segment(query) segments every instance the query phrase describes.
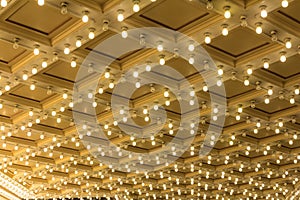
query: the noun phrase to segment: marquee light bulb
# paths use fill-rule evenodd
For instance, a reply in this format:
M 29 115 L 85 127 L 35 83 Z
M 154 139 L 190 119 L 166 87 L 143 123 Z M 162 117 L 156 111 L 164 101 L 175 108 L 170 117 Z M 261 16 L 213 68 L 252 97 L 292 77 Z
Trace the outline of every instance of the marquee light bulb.
M 204 92 L 207 92 L 208 91 L 208 87 L 207 84 L 204 84 L 202 89 L 203 89 Z
M 264 102 L 265 104 L 269 104 L 270 102 L 269 96 L 267 96 L 269 95 L 265 96 Z
M 207 44 L 211 43 L 211 39 L 210 35 L 212 34 L 208 33 L 205 33 L 205 39 L 204 40 L 206 44 Z
M 224 9 L 225 13 L 224 11 L 224 16 L 227 20 L 228 19 L 231 17 L 230 6 L 225 6 Z
M 269 59 L 263 59 L 263 67 L 266 69 L 270 68 L 269 67 Z
M 37 74 L 38 70 L 37 71 L 37 67 L 34 66 L 32 69 L 32 71 L 31 71 L 33 75 Z
M 286 38 L 285 41 L 285 46 L 288 50 L 289 49 L 292 47 L 291 39 L 290 38 Z
M 273 89 L 271 85 L 270 87 L 269 87 L 267 92 L 269 96 L 273 95 Z
M 122 30 L 121 35 L 123 39 L 124 37 L 124 39 L 128 37 L 128 30 L 127 32 L 128 28 L 124 26 L 123 28 L 122 26 Z
M 120 9 L 116 12 L 118 13 L 117 18 L 118 21 L 121 22 L 124 20 L 124 14 L 123 16 L 124 10 Z
M 4 91 L 9 91 L 11 88 L 9 84 L 5 85 L 4 89 L 6 90 Z
M 88 35 L 89 39 L 94 39 L 95 37 L 95 29 L 93 28 L 89 28 L 89 34 Z
M 41 63 L 42 68 L 46 68 L 48 66 L 47 59 L 43 59 L 42 64 Z
M 40 51 L 39 49 L 39 45 L 35 45 L 34 48 L 34 52 L 33 50 L 34 55 L 39 55 Z
M 70 45 L 68 44 L 63 45 L 65 46 L 64 50 L 64 54 L 68 55 L 69 53 L 70 55 L 70 47 L 69 49 Z
M 89 12 L 87 11 L 83 11 L 82 22 L 87 23 L 89 20 L 89 15 L 88 17 Z
M 286 52 L 280 52 L 280 61 L 284 63 L 284 61 L 285 63 L 287 59 L 286 56 Z
M 253 71 L 252 66 L 248 66 L 247 70 L 247 74 L 250 75 L 254 72 Z
M 7 6 L 8 2 L 7 4 L 7 0 L 1 0 L 1 7 L 3 7 L 3 8 Z
M 159 62 L 161 66 L 162 65 L 165 65 L 165 62 L 164 55 L 161 55 L 160 58 Z
M 250 81 L 249 81 L 248 77 L 245 77 L 244 84 L 245 86 L 249 86 L 250 85 Z
M 152 68 L 150 64 L 148 63 L 145 68 L 146 71 L 149 72 L 150 72 Z
M 28 76 L 27 72 L 24 72 L 22 76 L 22 78 L 24 81 L 28 80 Z
M 133 8 L 134 13 L 135 12 L 139 12 L 140 8 L 139 3 L 141 2 L 138 0 L 133 0 L 133 5 L 134 3 Z
M 256 22 L 256 32 L 257 34 L 261 34 L 263 32 L 262 27 L 262 23 L 258 22 L 257 24 Z
M 289 4 L 288 0 L 282 0 L 281 5 L 283 8 L 287 8 L 289 5 Z
M 38 0 L 38 4 L 39 6 L 43 6 L 45 4 L 45 0 Z
M 70 64 L 72 68 L 75 68 L 77 65 L 76 59 L 77 58 L 73 57 L 71 63 Z
M 192 54 L 189 59 L 189 64 L 193 65 L 195 61 L 194 56 Z
M 76 43 L 75 44 L 77 48 L 81 47 L 82 43 L 82 37 L 81 36 L 77 36 Z
M 290 104 L 295 104 L 295 100 L 294 96 L 291 96 L 290 99 Z
M 114 80 L 111 80 L 109 84 L 109 88 L 112 89 L 114 88 Z
M 295 86 L 295 90 L 294 91 L 295 95 L 299 95 L 300 93 L 300 91 L 299 86 Z
M 189 45 L 188 46 L 188 50 L 191 52 L 195 50 L 195 46 L 192 41 L 191 41 Z
M 260 15 L 262 18 L 266 18 L 268 14 L 267 9 L 266 11 L 267 6 L 263 5 L 261 7 L 260 5 L 261 13 L 260 11 Z
M 30 86 L 30 90 L 33 90 L 31 91 L 35 90 L 36 87 L 34 81 Z
M 227 24 L 223 24 L 222 27 L 222 34 L 223 36 L 227 36 L 229 32 L 228 27 L 228 25 Z

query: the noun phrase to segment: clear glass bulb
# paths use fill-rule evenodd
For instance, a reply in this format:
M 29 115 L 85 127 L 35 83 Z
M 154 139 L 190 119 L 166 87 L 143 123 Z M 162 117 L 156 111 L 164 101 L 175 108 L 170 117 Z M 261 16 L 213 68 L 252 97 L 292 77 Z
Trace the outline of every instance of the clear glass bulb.
M 88 35 L 89 39 L 94 39 L 95 37 L 95 33 L 94 32 L 95 30 L 94 29 L 90 29 L 90 31 Z
M 87 12 L 83 12 L 82 21 L 82 22 L 87 23 L 89 21 L 88 12 L 86 11 Z
M 289 6 L 289 4 L 288 0 L 282 0 L 281 5 L 284 9 L 285 8 Z
M 37 45 L 34 49 L 33 53 L 35 54 L 33 55 L 39 55 L 40 51 L 39 52 L 39 47 Z
M 38 0 L 38 4 L 39 6 L 43 6 L 45 4 L 45 0 Z
M 127 30 L 122 30 L 121 35 L 123 39 L 124 37 L 124 39 L 128 37 L 128 33 Z
M 165 60 L 164 57 L 161 57 L 159 61 L 160 65 L 164 65 L 165 64 Z
M 231 17 L 231 13 L 229 9 L 227 9 L 226 11 L 225 9 L 224 16 L 227 20 L 228 19 Z
M 223 27 L 222 31 L 222 35 L 225 36 L 227 36 L 229 33 L 229 31 L 227 27 Z
M 8 3 L 7 4 L 7 0 L 1 0 L 1 7 L 6 7 Z
M 74 68 L 78 65 L 77 64 L 75 60 L 72 60 L 71 63 L 71 67 Z
M 81 47 L 82 43 L 81 38 L 78 37 L 75 44 L 77 48 L 78 46 L 78 48 Z
M 286 62 L 287 58 L 286 58 L 285 54 L 281 54 L 280 59 L 281 62 Z
M 122 22 L 124 19 L 123 11 L 124 12 L 123 10 L 119 10 L 118 12 L 117 19 L 119 22 Z
M 286 39 L 285 46 L 287 49 L 290 49 L 292 46 L 291 40 L 290 39 Z
M 256 26 L 256 32 L 257 34 L 261 34 L 263 31 L 261 25 L 260 24 Z
M 134 1 L 133 10 L 135 12 L 139 12 L 140 8 L 139 3 L 139 1 Z
M 264 5 L 261 9 L 261 13 L 260 14 L 262 18 L 266 18 L 268 15 L 268 11 L 267 13 L 266 8 Z
M 263 67 L 266 69 L 270 68 L 269 67 L 269 63 L 266 59 L 263 64 Z
M 38 71 L 36 67 L 33 67 L 32 69 L 32 73 L 33 75 L 37 74 Z
M 205 40 L 204 40 L 206 44 L 207 44 L 211 43 L 211 39 L 209 35 L 206 35 L 205 38 Z

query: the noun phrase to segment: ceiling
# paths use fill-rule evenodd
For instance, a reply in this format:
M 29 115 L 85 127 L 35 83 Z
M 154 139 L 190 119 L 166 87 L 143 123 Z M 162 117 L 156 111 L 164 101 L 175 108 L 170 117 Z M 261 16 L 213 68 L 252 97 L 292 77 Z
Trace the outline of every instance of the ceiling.
M 0 166 L 1 174 L 31 196 L 40 199 L 110 197 L 117 199 L 297 199 L 299 183 L 300 121 L 299 95 L 296 91 L 300 84 L 300 0 L 290 0 L 287 8 L 281 7 L 281 0 L 266 1 L 256 0 L 159 0 L 155 1 L 145 0 L 138 1 L 141 9 L 137 13 L 132 10 L 133 2 L 129 0 L 46 0 L 44 6 L 39 6 L 36 0 L 9 0 L 7 6 L 0 9 L 0 76 L 1 103 L 0 116 Z M 205 80 L 188 61 L 175 55 L 173 50 L 159 52 L 155 48 L 138 48 L 115 58 L 112 46 L 105 51 L 92 50 L 114 35 L 130 42 L 130 30 L 145 27 L 163 27 L 188 36 L 203 47 L 214 61 L 216 68 L 212 73 L 213 77 L 222 79 L 226 95 L 216 94 L 225 99 L 227 106 L 220 137 L 208 155 L 200 157 L 197 152 L 202 148 L 208 128 L 215 125 L 211 123 L 214 104 L 213 97 L 203 90 Z M 105 138 L 96 134 L 99 130 L 92 126 L 87 128 L 94 134 L 81 136 L 82 128 L 74 118 L 76 111 L 72 103 L 77 104 L 72 97 L 75 85 L 79 83 L 85 88 L 92 84 L 98 74 L 92 66 L 87 67 L 89 72 L 82 74 L 80 70 L 86 66 L 86 59 L 91 53 L 103 60 L 112 60 L 109 69 L 115 83 L 126 73 L 131 73 L 147 63 L 158 63 L 161 54 L 165 55 L 166 64 L 181 74 L 181 78 L 158 65 L 151 70 L 152 84 L 147 84 L 137 89 L 129 96 L 126 88 L 118 94 L 128 101 L 131 109 L 127 111 L 133 118 L 133 125 L 120 120 L 118 125 L 114 124 L 113 114 L 111 109 L 114 92 L 109 86 L 110 80 L 101 76 L 92 92 L 96 107 L 79 114 L 86 122 L 93 117 L 90 113 L 95 112 L 96 121 L 104 131 Z M 143 108 L 165 103 L 164 86 L 154 82 L 173 84 L 185 88 L 183 80 L 187 80 L 193 87 L 199 107 L 195 115 L 188 110 L 182 110 L 180 102 L 174 93 L 170 94 L 170 106 L 165 106 L 166 120 L 162 125 L 154 120 L 154 125 L 144 120 Z M 148 165 L 148 173 L 121 170 L 106 163 L 121 163 L 130 164 L 131 159 L 125 156 L 121 158 L 109 149 L 88 148 L 91 143 L 102 146 L 111 143 L 124 150 L 147 155 L 157 151 L 159 156 L 174 161 L 165 166 Z M 176 137 L 182 115 L 186 117 L 184 123 L 199 122 L 199 126 L 193 135 L 183 136 L 181 140 L 190 139 L 191 145 L 179 156 L 164 153 L 161 149 Z M 24 193 L 15 192 L 5 184 L 0 185 L 0 199 L 18 199 L 27 198 Z M 128 132 L 151 132 L 160 129 L 153 139 L 132 139 Z M 231 18 L 224 19 L 224 6 L 230 6 Z M 261 6 L 267 6 L 268 16 L 264 19 L 260 15 Z M 124 21 L 118 22 L 117 17 L 119 8 L 124 10 Z M 119 37 L 123 27 L 128 28 L 128 39 Z M 85 23 L 81 19 L 84 10 L 89 12 L 89 22 Z M 224 24 L 228 26 L 229 34 L 225 36 L 221 35 Z M 255 33 L 258 22 L 262 24 L 262 34 Z M 89 30 L 95 30 L 95 39 L 89 39 Z M 207 32 L 212 39 L 208 45 L 204 41 Z M 81 38 L 82 46 L 76 47 L 76 38 Z M 289 38 L 292 43 L 291 49 L 284 46 Z M 172 135 L 168 124 L 170 119 L 174 125 Z M 223 74 L 218 76 L 216 69 L 222 66 Z M 66 3 L 67 12 L 62 12 L 62 2 Z M 40 50 L 38 56 L 33 53 L 35 46 Z M 66 46 L 70 48 L 71 54 L 64 54 Z M 161 40 L 168 40 L 167 35 L 160 35 Z M 104 89 L 103 95 L 98 93 L 99 86 Z M 264 68 L 264 61 L 268 61 L 269 69 Z M 108 20 L 108 30 L 105 29 L 104 20 Z M 206 8 L 210 1 L 213 5 L 212 9 Z M 95 156 L 95 151 L 102 155 L 101 159 Z M 71 62 L 76 60 L 76 67 L 71 67 Z M 254 73 L 246 74 L 250 66 Z M 281 61 L 283 52 L 287 60 Z M 37 74 L 32 73 L 33 68 L 37 69 Z M 213 92 L 215 86 L 208 89 Z M 268 97 L 271 103 L 265 103 Z M 249 85 L 244 85 L 247 78 Z M 237 108 L 243 108 L 241 113 Z

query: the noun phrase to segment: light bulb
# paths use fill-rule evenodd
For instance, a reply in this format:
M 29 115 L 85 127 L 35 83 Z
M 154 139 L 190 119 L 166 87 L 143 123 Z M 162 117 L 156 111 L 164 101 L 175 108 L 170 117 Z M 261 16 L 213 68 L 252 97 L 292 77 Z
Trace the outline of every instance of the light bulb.
M 284 61 L 285 63 L 287 59 L 285 54 L 287 53 L 285 52 L 280 52 L 281 56 L 280 57 L 280 61 L 284 63 Z
M 33 50 L 34 55 L 39 55 L 40 51 L 39 50 L 39 45 L 35 45 L 34 48 L 34 52 Z
M 169 97 L 169 90 L 167 89 L 165 89 L 164 93 L 164 97 Z
M 68 4 L 69 3 L 63 2 L 61 4 L 61 10 L 60 11 L 62 15 L 66 15 L 68 12 L 68 6 L 67 8 Z
M 240 23 L 242 27 L 247 27 L 248 26 L 247 17 L 244 15 L 243 14 L 240 18 Z
M 247 70 L 247 74 L 250 75 L 254 72 L 253 71 L 252 66 L 248 66 Z
M 266 69 L 270 68 L 269 67 L 269 59 L 263 59 L 263 67 Z
M 190 52 L 194 51 L 195 47 L 195 46 L 192 41 L 191 41 L 189 45 L 188 44 L 188 49 Z
M 107 79 L 111 78 L 110 77 L 110 70 L 111 69 L 107 68 L 104 74 L 104 77 Z
M 145 68 L 146 71 L 149 72 L 150 72 L 152 67 L 151 66 L 150 64 L 147 64 Z
M 228 19 L 231 17 L 230 6 L 225 6 L 224 9 L 225 10 L 224 15 L 225 18 Z
M 38 4 L 39 6 L 43 6 L 45 4 L 45 0 L 38 0 Z
M 89 20 L 89 15 L 88 17 L 89 12 L 87 11 L 83 11 L 82 22 L 87 23 Z
M 141 84 L 139 80 L 137 80 L 136 84 L 135 82 L 135 87 L 138 88 L 142 87 L 141 86 Z
M 161 54 L 160 59 L 159 61 L 160 65 L 164 65 L 165 63 L 164 55 L 162 55 Z
M 270 87 L 269 87 L 267 92 L 269 96 L 273 95 L 273 90 L 271 85 Z
M 249 81 L 248 77 L 245 77 L 244 84 L 245 86 L 249 86 L 250 85 L 250 81 Z
M 281 5 L 283 8 L 284 8 L 288 7 L 289 3 L 288 0 L 282 0 Z
M 299 96 L 300 92 L 299 86 L 295 86 L 294 94 L 295 93 L 297 96 L 298 94 Z
M 33 75 L 37 74 L 38 70 L 37 71 L 37 67 L 34 66 L 32 69 L 32 71 L 31 71 Z
M 34 81 L 30 86 L 30 90 L 33 90 L 31 91 L 35 90 L 36 87 Z
M 76 59 L 77 58 L 72 58 L 72 60 L 70 64 L 72 68 L 75 68 L 77 66 Z
M 260 11 L 260 15 L 262 18 L 266 18 L 268 14 L 268 12 L 266 10 L 267 7 L 265 5 L 261 5 L 263 6 L 260 6 L 261 12 Z
M 24 81 L 28 80 L 28 76 L 27 72 L 24 72 L 22 76 L 22 78 Z
M 7 0 L 1 0 L 1 7 L 6 7 L 8 3 L 7 4 Z
M 211 42 L 211 40 L 210 33 L 205 33 L 205 39 L 204 40 L 206 44 L 212 43 Z
M 93 28 L 89 28 L 89 34 L 88 35 L 89 39 L 94 39 L 95 37 L 95 29 Z
M 9 91 L 11 88 L 9 84 L 5 85 L 4 89 L 6 90 L 4 91 Z
M 104 90 L 103 87 L 100 87 L 98 90 L 99 95 L 100 94 L 103 94 Z
M 195 61 L 195 60 L 192 54 L 189 59 L 189 64 L 193 65 Z
M 170 100 L 168 99 L 165 100 L 165 105 L 168 106 L 170 106 Z
M 291 96 L 290 98 L 290 102 L 291 104 L 295 104 L 295 101 L 294 96 Z
M 133 0 L 133 5 L 134 3 L 133 8 L 134 13 L 135 12 L 139 12 L 140 8 L 139 3 L 141 2 L 138 0 Z
M 81 36 L 77 36 L 76 43 L 75 44 L 77 48 L 81 47 L 82 43 L 82 37 Z
M 114 88 L 114 81 L 112 79 L 111 82 L 109 84 L 109 88 L 112 89 Z
M 270 102 L 269 96 L 265 96 L 264 102 L 265 104 L 269 104 Z
M 263 32 L 262 27 L 262 23 L 258 22 L 257 24 L 256 22 L 256 32 L 257 34 L 261 34 Z
M 228 25 L 227 24 L 223 24 L 222 27 L 222 34 L 223 36 L 227 36 L 229 32 L 228 29 Z
M 118 12 L 117 19 L 120 23 L 121 22 L 124 20 L 124 14 L 123 16 L 124 10 L 120 9 L 116 12 Z
M 224 72 L 221 66 L 217 69 L 219 70 L 217 71 L 219 76 L 222 76 Z
M 48 66 L 47 59 L 43 59 L 42 64 L 42 68 L 46 68 Z
M 127 33 L 128 28 L 124 26 L 123 28 L 122 26 L 122 30 L 121 35 L 123 39 L 124 37 L 124 39 L 128 37 L 128 31 Z
M 62 96 L 64 98 L 62 99 L 67 99 L 68 97 L 68 93 L 66 92 L 64 92 Z
M 292 47 L 291 39 L 290 38 L 286 38 L 285 41 L 285 46 L 288 50 L 289 49 Z
M 105 31 L 107 31 L 109 28 L 109 21 L 107 20 L 103 20 L 102 30 Z
M 202 89 L 203 89 L 204 92 L 207 92 L 208 90 L 208 86 L 205 84 L 204 84 Z
M 237 112 L 236 119 L 238 122 L 241 118 L 240 114 L 238 113 Z
M 70 50 L 69 46 L 71 45 L 68 44 L 63 45 L 65 46 L 64 50 L 64 54 L 68 55 L 69 53 L 70 55 Z

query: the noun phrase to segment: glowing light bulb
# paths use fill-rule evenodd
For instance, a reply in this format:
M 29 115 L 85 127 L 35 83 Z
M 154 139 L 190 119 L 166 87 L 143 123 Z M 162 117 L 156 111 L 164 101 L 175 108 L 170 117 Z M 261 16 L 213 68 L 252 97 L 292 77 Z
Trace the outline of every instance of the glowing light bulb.
M 114 81 L 112 79 L 109 84 L 109 88 L 112 89 L 114 88 Z
M 42 68 L 46 68 L 48 66 L 47 59 L 43 59 L 42 64 Z
M 257 24 L 256 22 L 256 32 L 257 34 L 261 34 L 263 32 L 262 27 L 262 23 L 258 22 Z
M 77 48 L 78 48 L 82 46 L 82 37 L 81 36 L 77 36 L 76 43 L 75 44 Z
M 250 85 L 250 81 L 249 81 L 248 77 L 245 77 L 244 84 L 245 86 L 249 86 Z
M 164 97 L 169 97 L 170 93 L 169 95 L 169 90 L 167 88 L 164 92 Z
M 70 45 L 68 44 L 63 45 L 65 46 L 64 50 L 64 54 L 68 55 L 69 53 L 70 55 L 70 47 L 69 49 Z
M 118 13 L 117 18 L 118 21 L 121 22 L 124 20 L 124 14 L 123 16 L 124 10 L 120 9 L 116 12 Z
M 263 67 L 266 69 L 270 68 L 269 67 L 269 59 L 263 59 Z
M 6 90 L 4 91 L 9 91 L 11 88 L 9 84 L 5 85 L 4 89 Z
M 190 65 L 194 64 L 195 60 L 192 54 L 189 59 L 189 64 L 192 64 Z
M 270 87 L 269 87 L 267 92 L 269 96 L 273 95 L 273 90 L 271 85 Z
M 295 95 L 299 95 L 300 93 L 300 91 L 299 86 L 295 86 L 295 90 L 294 91 Z
M 288 0 L 282 0 L 281 5 L 283 8 L 287 8 L 289 5 L 289 4 Z
M 34 81 L 30 86 L 30 90 L 33 90 L 31 91 L 35 90 L 36 87 Z
M 225 18 L 228 19 L 231 17 L 230 6 L 225 6 L 224 9 L 225 10 L 224 15 Z
M 72 68 L 75 68 L 77 65 L 76 58 L 72 58 L 72 60 L 70 64 Z
M 38 0 L 38 4 L 39 6 L 43 6 L 45 4 L 45 0 Z
M 227 24 L 223 24 L 222 27 L 222 34 L 223 36 L 227 36 L 229 32 L 228 27 L 228 25 Z
M 252 66 L 248 66 L 247 70 L 247 74 L 250 75 L 254 72 L 253 71 Z
M 32 71 L 31 71 L 33 75 L 37 74 L 38 70 L 37 71 L 37 67 L 34 66 L 32 69 Z
M 28 80 L 28 76 L 27 72 L 24 72 L 22 76 L 22 78 L 24 81 Z
M 93 28 L 89 28 L 89 34 L 88 35 L 89 39 L 94 39 L 95 37 L 95 29 Z
M 286 38 L 285 41 L 285 46 L 288 50 L 289 49 L 292 47 L 291 39 L 290 38 Z
M 88 17 L 89 12 L 87 11 L 83 11 L 82 22 L 87 23 L 89 20 L 89 15 Z
M 126 27 L 122 27 L 122 30 L 121 35 L 123 39 L 124 37 L 124 39 L 128 37 L 128 30 L 127 32 L 128 28 Z
M 204 92 L 207 92 L 208 90 L 208 86 L 205 84 L 204 84 L 202 89 L 203 89 Z
M 269 104 L 270 102 L 269 96 L 265 96 L 264 102 L 265 104 Z
M 7 6 L 8 2 L 7 4 L 7 0 L 1 0 L 1 7 L 3 7 L 3 8 Z
M 280 55 L 280 61 L 284 63 L 284 61 L 285 63 L 287 59 L 286 56 L 286 52 L 282 52 L 280 53 L 281 57 Z
M 133 5 L 134 3 L 133 8 L 134 13 L 135 12 L 139 12 L 140 8 L 139 3 L 141 2 L 138 0 L 133 0 Z
M 266 18 L 268 14 L 267 10 L 265 9 L 268 8 L 264 5 L 262 5 L 261 7 L 260 5 L 261 13 L 260 11 L 260 15 L 262 18 Z
M 98 90 L 99 95 L 100 94 L 103 94 L 104 90 L 103 87 L 100 87 Z
M 162 55 L 161 54 L 160 59 L 159 61 L 160 65 L 164 65 L 165 63 L 164 55 Z
M 188 44 L 188 50 L 191 52 L 195 50 L 195 44 L 194 46 L 193 42 L 190 42 L 189 46 Z
M 150 64 L 147 64 L 145 68 L 146 71 L 149 72 L 150 72 L 152 68 Z
M 39 45 L 35 45 L 34 48 L 34 52 L 33 50 L 34 55 L 39 55 L 40 51 L 39 49 Z
M 68 97 L 68 93 L 66 92 L 64 92 L 62 96 L 64 98 L 62 99 L 67 99 Z
M 205 39 L 204 40 L 206 44 L 212 43 L 211 42 L 211 40 L 210 33 L 206 33 L 205 35 Z
M 110 77 L 110 70 L 111 69 L 107 68 L 104 74 L 104 77 L 107 79 L 111 78 Z
M 295 104 L 295 101 L 294 96 L 291 96 L 290 98 L 290 102 L 291 104 Z

